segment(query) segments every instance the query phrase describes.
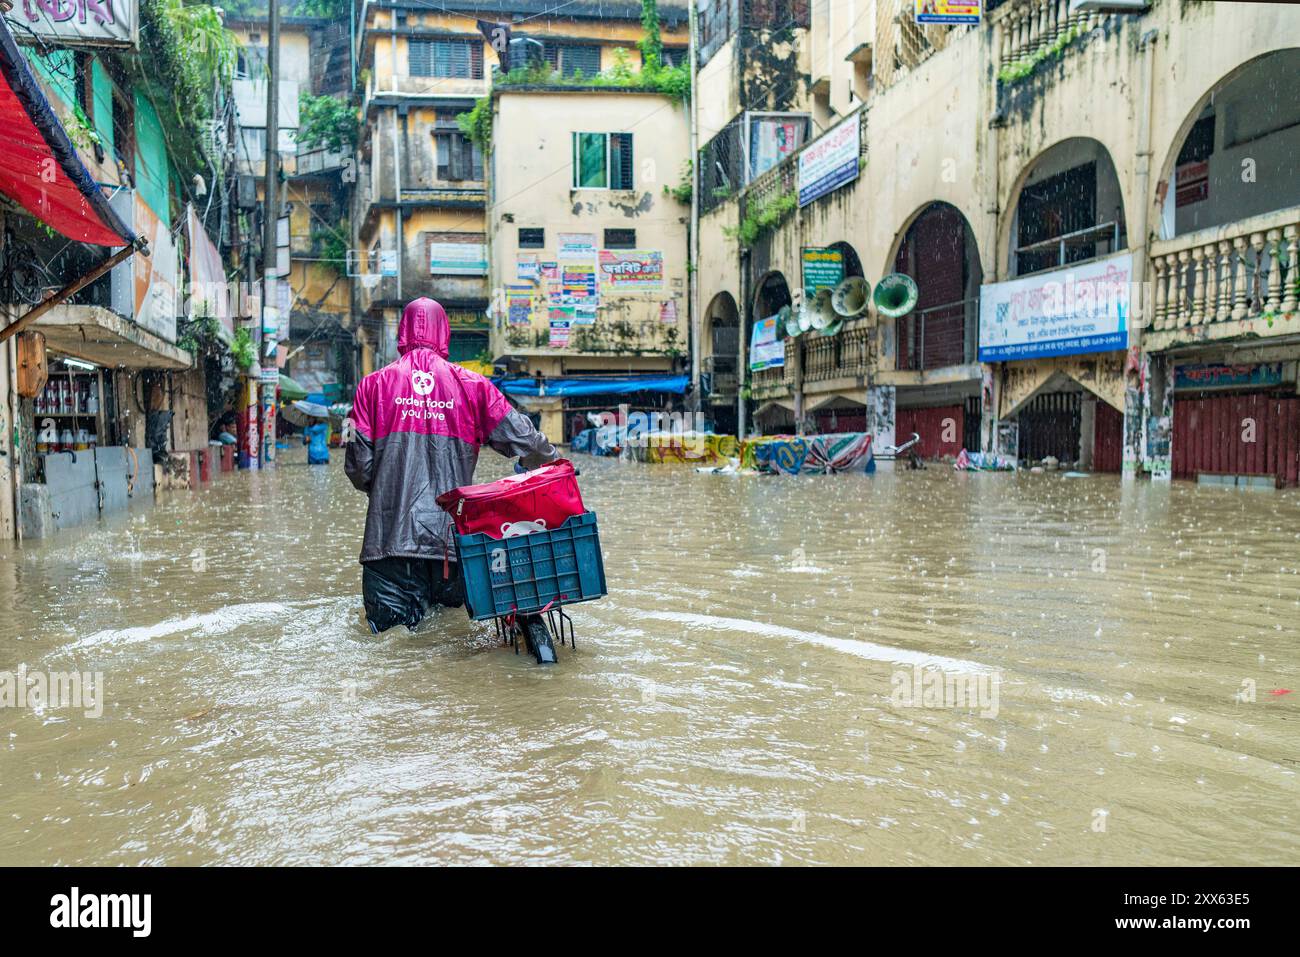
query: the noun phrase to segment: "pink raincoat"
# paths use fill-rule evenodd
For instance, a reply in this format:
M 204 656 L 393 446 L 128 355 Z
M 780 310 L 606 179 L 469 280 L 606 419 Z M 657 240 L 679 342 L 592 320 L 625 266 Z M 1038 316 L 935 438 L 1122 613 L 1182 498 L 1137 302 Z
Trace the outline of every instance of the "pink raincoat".
M 454 559 L 451 518 L 434 501 L 440 494 L 471 483 L 480 447 L 487 444 L 507 457 L 519 456 L 524 467 L 533 468 L 558 458 L 556 451 L 525 415 L 514 409 L 487 378 L 447 361 L 450 327 L 442 305 L 424 297 L 407 304 L 398 329 L 398 360 L 365 377 L 356 390 L 352 414 L 356 434 L 346 450 L 345 471 L 355 487 L 370 496 L 360 561 L 364 563 L 386 558 Z

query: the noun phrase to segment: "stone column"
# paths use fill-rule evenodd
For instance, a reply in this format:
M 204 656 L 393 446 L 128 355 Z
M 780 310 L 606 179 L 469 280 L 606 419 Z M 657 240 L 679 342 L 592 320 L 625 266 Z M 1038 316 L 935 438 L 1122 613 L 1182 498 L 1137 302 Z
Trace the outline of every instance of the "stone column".
M 867 430 L 872 436 L 872 449 L 875 450 L 896 444 L 896 387 L 889 385 L 874 385 L 867 388 Z M 877 468 L 881 470 L 893 470 L 894 462 L 877 461 Z

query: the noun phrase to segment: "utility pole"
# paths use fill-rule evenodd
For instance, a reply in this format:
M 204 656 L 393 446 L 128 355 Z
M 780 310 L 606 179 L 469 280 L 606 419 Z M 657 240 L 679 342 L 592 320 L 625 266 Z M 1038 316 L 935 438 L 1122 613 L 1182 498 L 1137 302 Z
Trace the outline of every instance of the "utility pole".
M 696 97 L 698 62 L 698 2 L 690 0 L 688 11 L 689 37 L 688 53 L 690 76 L 689 132 L 690 140 L 692 181 L 688 255 L 688 287 L 689 333 L 691 360 L 691 380 L 694 397 L 695 416 L 691 428 L 702 429 L 705 398 L 701 385 L 701 354 L 703 347 L 704 324 L 700 309 L 699 267 L 699 212 L 701 177 L 698 135 L 698 112 Z
M 271 464 L 275 459 L 276 429 L 276 392 L 278 384 L 278 367 L 276 361 L 279 325 L 278 235 L 279 201 L 278 100 L 280 18 L 279 0 L 269 0 L 269 21 L 267 59 L 267 90 L 263 241 L 263 277 L 261 355 L 262 370 L 261 393 L 262 440 L 262 463 Z

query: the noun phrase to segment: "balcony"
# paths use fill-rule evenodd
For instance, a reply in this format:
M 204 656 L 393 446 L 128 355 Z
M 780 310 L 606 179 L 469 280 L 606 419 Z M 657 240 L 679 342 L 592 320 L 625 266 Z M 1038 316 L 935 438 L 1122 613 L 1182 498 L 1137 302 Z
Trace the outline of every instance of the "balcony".
M 300 176 L 329 174 L 342 170 L 350 159 L 350 153 L 340 150 L 329 150 L 324 148 L 308 149 L 298 148 L 296 169 L 293 175 Z
M 1150 244 L 1149 270 L 1153 288 L 1151 326 L 1144 344 L 1152 352 L 1186 340 L 1214 340 L 1246 335 L 1267 337 L 1290 329 L 1273 320 L 1296 315 L 1300 291 L 1300 205 Z

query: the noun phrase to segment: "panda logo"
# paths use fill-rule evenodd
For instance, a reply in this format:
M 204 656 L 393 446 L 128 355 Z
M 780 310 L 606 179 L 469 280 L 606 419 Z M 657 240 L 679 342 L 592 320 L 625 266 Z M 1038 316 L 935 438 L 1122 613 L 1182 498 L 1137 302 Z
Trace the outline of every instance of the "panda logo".
M 420 396 L 427 396 L 434 390 L 434 376 L 430 373 L 417 370 L 412 371 L 412 386 L 416 394 Z
M 501 529 L 503 538 L 517 537 L 546 531 L 546 522 L 544 518 L 539 518 L 532 521 L 519 521 L 512 523 L 503 523 Z

